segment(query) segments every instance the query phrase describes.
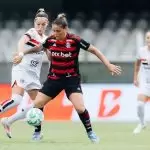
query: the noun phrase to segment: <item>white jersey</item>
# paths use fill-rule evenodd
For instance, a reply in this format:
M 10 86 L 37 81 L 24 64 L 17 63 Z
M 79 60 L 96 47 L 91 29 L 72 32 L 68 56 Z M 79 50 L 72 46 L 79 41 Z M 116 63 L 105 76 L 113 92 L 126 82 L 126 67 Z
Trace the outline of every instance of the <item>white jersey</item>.
M 139 81 L 140 85 L 139 83 L 140 92 L 145 95 L 148 96 L 150 96 L 150 51 L 147 46 L 143 46 L 145 47 L 140 48 L 137 55 L 137 59 L 141 61 L 141 63 L 139 75 Z
M 36 76 L 40 77 L 40 73 L 42 64 L 42 60 L 44 53 L 44 51 L 40 51 L 40 52 L 29 54 L 24 55 L 24 56 L 21 63 L 13 66 L 13 70 L 19 71 L 20 70 L 32 72 L 35 74 L 36 74 Z M 35 29 L 36 28 L 32 28 L 28 30 L 25 34 L 25 35 L 29 36 L 30 40 L 28 43 L 27 42 L 25 48 L 28 49 L 29 49 L 40 44 L 41 43 L 43 43 L 46 39 L 47 37 L 44 35 L 42 38 Z

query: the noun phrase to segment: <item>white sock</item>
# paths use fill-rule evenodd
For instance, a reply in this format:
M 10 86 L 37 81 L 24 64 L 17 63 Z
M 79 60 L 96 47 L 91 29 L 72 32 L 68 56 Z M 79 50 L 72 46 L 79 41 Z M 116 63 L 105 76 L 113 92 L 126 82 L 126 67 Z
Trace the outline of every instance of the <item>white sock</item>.
M 140 124 L 143 125 L 145 124 L 144 119 L 144 110 L 145 102 L 141 101 L 138 101 L 137 110 L 137 114 L 139 118 Z
M 16 121 L 22 119 L 24 119 L 26 116 L 26 112 L 27 114 L 28 110 L 34 107 L 34 105 L 33 103 L 29 104 L 27 104 L 29 105 L 21 108 L 20 106 L 18 110 L 17 108 L 17 112 L 13 115 L 7 118 L 7 123 L 10 125 Z
M 23 97 L 21 95 L 17 94 L 13 94 L 10 100 L 7 100 L 2 103 L 1 104 L 2 109 L 1 107 L 1 113 L 2 113 L 18 105 L 19 105 L 19 104 L 22 100 Z

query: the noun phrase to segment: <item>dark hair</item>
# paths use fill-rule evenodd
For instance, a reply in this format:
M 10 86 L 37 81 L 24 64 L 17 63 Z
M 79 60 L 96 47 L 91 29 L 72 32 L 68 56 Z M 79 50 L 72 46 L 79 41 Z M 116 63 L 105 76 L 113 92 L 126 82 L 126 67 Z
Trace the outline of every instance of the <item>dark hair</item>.
M 48 19 L 48 15 L 45 11 L 44 8 L 40 8 L 37 12 L 35 16 L 35 18 L 40 17 L 44 17 Z
M 55 24 L 62 27 L 63 28 L 68 27 L 68 24 L 66 16 L 64 13 L 60 13 L 62 14 L 58 14 L 57 18 L 51 23 L 54 24 Z

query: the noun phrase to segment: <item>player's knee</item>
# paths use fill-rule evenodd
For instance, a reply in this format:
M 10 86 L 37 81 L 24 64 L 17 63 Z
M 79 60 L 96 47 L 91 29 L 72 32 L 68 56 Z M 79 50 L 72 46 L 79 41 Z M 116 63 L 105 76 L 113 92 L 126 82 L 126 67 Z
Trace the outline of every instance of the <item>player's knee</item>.
M 85 107 L 82 105 L 79 106 L 75 108 L 78 113 L 83 113 L 85 111 Z
M 138 101 L 137 107 L 140 109 L 143 107 L 144 107 L 145 103 L 144 101 Z
M 43 101 L 40 101 L 36 102 L 35 100 L 34 107 L 37 108 L 43 108 L 45 104 Z

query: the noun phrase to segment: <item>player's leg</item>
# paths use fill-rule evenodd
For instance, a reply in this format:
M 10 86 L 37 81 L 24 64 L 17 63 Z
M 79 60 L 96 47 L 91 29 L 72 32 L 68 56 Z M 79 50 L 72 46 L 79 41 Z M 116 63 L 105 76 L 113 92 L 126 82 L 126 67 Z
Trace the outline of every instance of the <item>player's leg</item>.
M 0 113 L 2 113 L 18 105 L 21 101 L 23 97 L 24 92 L 24 88 L 23 88 L 19 86 L 15 83 L 14 84 L 12 88 L 12 95 L 10 99 L 8 100 L 3 101 L 0 105 Z
M 12 95 L 10 99 L 5 101 L 0 104 L 0 112 L 2 113 L 15 106 L 19 104 L 23 97 L 24 91 L 26 84 L 26 80 L 23 78 L 27 76 L 26 75 L 24 71 L 17 71 L 12 69 L 12 84 L 11 82 L 12 88 Z
M 22 111 L 26 113 L 29 109 L 34 108 L 43 108 L 46 104 L 60 93 L 62 89 L 61 84 L 60 86 L 59 82 L 48 79 L 47 79 L 43 85 L 42 90 L 41 88 L 37 95 L 35 99 L 32 104 L 31 104 L 27 107 L 23 108 Z
M 12 88 L 12 96 L 11 100 L 8 100 L 1 104 L 1 113 L 6 111 L 14 107 L 19 104 L 22 100 L 24 92 L 24 89 L 20 87 L 16 84 L 14 84 Z M 6 134 L 9 138 L 11 138 L 11 134 L 10 125 L 7 123 L 8 119 L 9 118 L 3 118 L 2 117 L 1 122 L 5 130 Z
M 142 129 L 144 129 L 146 127 L 144 117 L 145 112 L 144 114 L 145 108 L 145 104 L 148 99 L 148 96 L 147 96 L 143 94 L 139 94 L 138 96 L 137 107 L 137 115 L 139 119 L 139 123 L 135 129 L 134 129 L 133 133 L 136 134 L 140 133 Z
M 34 140 L 38 140 L 42 139 L 43 136 L 41 132 L 41 125 L 37 126 L 36 125 L 32 138 Z M 33 89 L 35 90 L 29 90 L 28 93 L 31 99 L 34 101 L 37 95 L 39 90 Z M 43 107 L 42 108 L 38 108 L 43 112 Z
M 68 83 L 65 84 L 69 85 L 65 88 L 66 94 L 69 99 L 72 103 L 78 114 L 80 119 L 84 126 L 87 133 L 88 137 L 92 142 L 97 143 L 99 142 L 99 139 L 93 131 L 90 119 L 90 116 L 88 111 L 85 107 L 83 99 L 82 90 L 80 84 L 80 83 L 77 78 L 73 78 L 71 79 L 72 78 L 68 79 Z

